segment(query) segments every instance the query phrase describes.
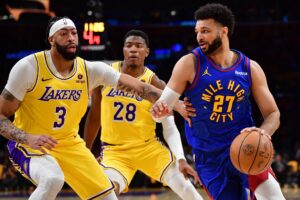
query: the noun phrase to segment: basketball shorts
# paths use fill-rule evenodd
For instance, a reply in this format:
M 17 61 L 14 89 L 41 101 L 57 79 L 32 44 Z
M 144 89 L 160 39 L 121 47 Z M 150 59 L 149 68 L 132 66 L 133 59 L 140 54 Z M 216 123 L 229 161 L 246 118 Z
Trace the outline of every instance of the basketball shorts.
M 92 199 L 96 197 L 105 196 L 113 191 L 114 187 L 104 172 L 103 167 L 99 165 L 92 153 L 86 147 L 84 141 L 78 136 L 74 137 L 71 137 L 63 140 L 59 140 L 57 146 L 50 151 L 48 151 L 48 154 L 54 157 L 58 163 L 62 170 L 64 174 L 65 180 L 72 189 L 78 194 L 81 199 Z M 30 158 L 33 157 L 44 156 L 41 152 L 30 148 L 29 146 L 16 143 L 17 142 L 9 141 L 8 146 L 11 161 L 17 170 L 23 175 L 34 183 L 30 178 L 29 168 L 30 166 Z
M 162 182 L 164 174 L 171 165 L 175 162 L 175 158 L 169 149 L 160 142 L 158 138 L 154 138 L 139 144 L 131 147 L 120 145 L 114 145 L 104 144 L 102 147 L 102 152 L 101 165 L 103 165 L 105 170 L 110 170 L 112 169 L 118 172 L 122 176 L 124 180 L 127 185 L 127 190 L 126 188 L 124 192 L 128 191 L 128 186 L 137 170 L 141 171 L 148 176 L 158 181 Z
M 226 199 L 235 200 L 247 200 L 249 195 L 247 189 L 249 188 L 248 183 L 247 175 L 240 173 L 232 164 L 229 157 L 229 149 L 227 150 L 218 152 L 210 153 L 199 151 L 194 150 L 193 152 L 195 157 L 195 164 L 196 170 L 203 185 L 211 198 L 215 200 L 228 200 Z

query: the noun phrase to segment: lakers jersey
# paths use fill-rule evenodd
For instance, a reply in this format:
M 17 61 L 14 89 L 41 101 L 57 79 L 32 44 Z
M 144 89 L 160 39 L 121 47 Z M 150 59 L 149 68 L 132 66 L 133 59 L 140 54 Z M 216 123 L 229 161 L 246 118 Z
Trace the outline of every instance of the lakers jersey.
M 119 90 L 113 87 L 106 87 L 102 90 L 101 113 L 101 123 L 102 127 L 101 136 L 101 141 L 111 144 L 127 144 L 127 145 L 140 143 L 145 141 L 155 136 L 155 131 L 156 125 L 149 111 L 152 105 L 152 103 L 137 96 L 130 93 Z M 146 66 L 144 72 L 138 79 L 146 83 L 151 83 L 152 78 L 155 74 L 150 70 Z M 121 72 L 122 62 L 116 62 L 111 65 L 116 70 Z
M 80 58 L 76 58 L 73 69 L 70 75 L 65 78 L 57 77 L 48 64 L 49 64 L 49 58 L 45 52 L 39 52 L 34 55 L 36 60 L 36 80 L 35 84 L 30 91 L 27 92 L 23 100 L 15 114 L 14 125 L 18 128 L 32 134 L 48 134 L 58 140 L 63 138 L 74 137 L 78 131 L 80 121 L 86 111 L 88 103 L 88 80 L 86 68 L 84 60 Z
M 240 52 L 234 51 L 238 56 L 237 61 L 229 68 L 223 69 L 215 64 L 212 60 L 202 53 L 201 49 L 198 47 L 191 52 L 195 55 L 196 65 L 196 74 L 192 84 L 187 87 L 185 93 L 193 105 L 196 109 L 196 117 L 192 117 L 192 127 L 188 127 L 187 123 L 185 127 L 187 139 L 190 145 L 197 149 L 205 151 L 216 151 L 229 146 L 236 135 L 245 127 L 253 126 L 253 121 L 251 115 L 251 104 L 249 98 L 251 90 L 251 79 L 250 60 Z

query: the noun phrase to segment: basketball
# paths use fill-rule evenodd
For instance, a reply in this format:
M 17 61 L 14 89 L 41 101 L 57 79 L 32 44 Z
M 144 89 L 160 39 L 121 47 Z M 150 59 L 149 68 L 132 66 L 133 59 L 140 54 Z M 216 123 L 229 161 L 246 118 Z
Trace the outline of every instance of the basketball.
M 273 155 L 274 151 L 272 142 L 266 135 L 262 134 L 255 130 L 256 131 L 246 131 L 236 136 L 232 143 L 230 147 L 230 157 L 231 161 L 236 169 L 243 173 L 250 175 L 256 175 L 264 171 L 269 168 L 271 164 L 273 159 Z

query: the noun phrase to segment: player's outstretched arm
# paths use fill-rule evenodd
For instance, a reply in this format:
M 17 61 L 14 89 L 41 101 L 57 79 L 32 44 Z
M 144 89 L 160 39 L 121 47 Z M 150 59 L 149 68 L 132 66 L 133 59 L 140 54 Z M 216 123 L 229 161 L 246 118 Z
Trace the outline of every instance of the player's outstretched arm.
M 158 99 L 162 92 L 163 91 L 159 89 L 150 84 L 148 84 L 144 83 L 137 79 L 129 75 L 122 73 L 120 76 L 117 88 L 123 90 L 130 92 L 150 101 L 150 102 L 154 102 Z
M 44 153 L 47 153 L 46 152 L 43 148 L 50 150 L 57 144 L 57 141 L 51 137 L 47 135 L 35 135 L 29 134 L 15 127 L 11 121 L 8 118 L 15 113 L 20 104 L 20 101 L 15 98 L 8 90 L 4 89 L 1 94 L 0 97 L 0 134 L 6 138 L 10 140 L 13 140 L 19 143 L 26 144 L 30 146 L 31 148 L 40 150 Z
M 91 91 L 91 103 L 87 116 L 84 129 L 84 139 L 86 143 L 86 145 L 89 149 L 93 149 L 92 148 L 94 141 L 96 138 L 101 125 L 101 104 L 102 96 L 101 91 L 103 87 L 104 86 L 99 86 Z

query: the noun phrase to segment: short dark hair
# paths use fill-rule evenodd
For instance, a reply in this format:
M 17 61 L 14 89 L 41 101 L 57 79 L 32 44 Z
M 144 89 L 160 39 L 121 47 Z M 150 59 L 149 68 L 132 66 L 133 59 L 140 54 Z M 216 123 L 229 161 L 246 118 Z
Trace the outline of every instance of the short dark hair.
M 231 10 L 226 6 L 221 4 L 215 3 L 209 3 L 205 5 L 200 7 L 199 9 L 195 11 L 194 17 L 196 21 L 200 20 L 209 19 L 213 19 L 224 26 L 228 27 L 229 32 L 229 36 L 233 34 L 235 23 L 235 18 Z
M 143 31 L 134 29 L 133 29 L 129 31 L 125 34 L 124 38 L 124 42 L 125 44 L 126 39 L 131 36 L 138 36 L 143 38 L 145 42 L 147 47 L 149 48 L 149 38 L 147 34 Z
M 69 17 L 65 17 L 67 16 L 63 17 L 54 17 L 49 20 L 46 30 L 45 42 L 47 46 L 50 46 L 48 39 L 49 35 L 50 28 L 52 27 L 54 23 L 61 19 L 65 18 L 69 19 Z

